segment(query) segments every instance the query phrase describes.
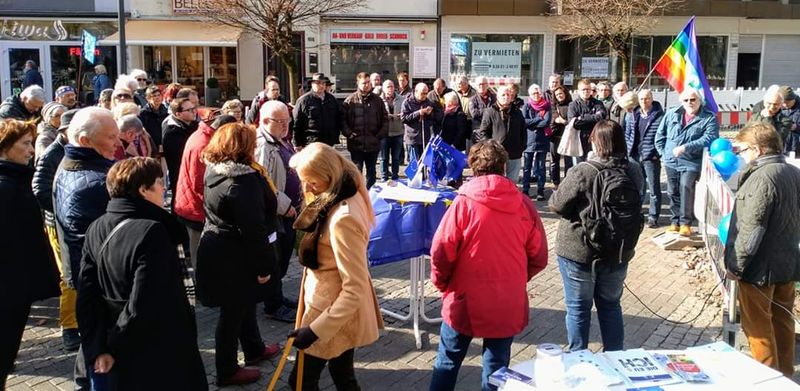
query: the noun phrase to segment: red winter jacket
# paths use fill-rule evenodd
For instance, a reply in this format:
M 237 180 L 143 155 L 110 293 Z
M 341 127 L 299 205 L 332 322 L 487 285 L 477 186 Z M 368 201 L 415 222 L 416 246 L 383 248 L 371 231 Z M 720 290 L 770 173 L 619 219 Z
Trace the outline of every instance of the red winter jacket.
M 183 152 L 176 191 L 174 209 L 175 214 L 184 219 L 203 224 L 205 219 L 204 204 L 204 177 L 206 166 L 202 159 L 201 155 L 214 133 L 214 129 L 201 121 L 198 130 L 189 136 Z
M 526 283 L 546 267 L 548 256 L 546 233 L 533 203 L 519 191 L 512 181 L 500 175 L 487 175 L 474 178 L 459 189 L 459 194 L 444 216 L 433 239 L 431 251 L 432 262 L 431 281 L 443 294 L 442 315 L 445 322 L 461 334 L 486 338 L 505 338 L 515 336 L 527 326 L 529 309 Z

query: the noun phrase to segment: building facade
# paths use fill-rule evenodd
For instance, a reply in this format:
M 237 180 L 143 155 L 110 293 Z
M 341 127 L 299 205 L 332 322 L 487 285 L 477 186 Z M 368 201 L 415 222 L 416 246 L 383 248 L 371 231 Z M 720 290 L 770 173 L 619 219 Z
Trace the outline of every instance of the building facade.
M 528 85 L 534 83 L 546 85 L 547 77 L 554 72 L 562 74 L 568 87 L 582 78 L 617 81 L 622 79 L 622 67 L 617 58 L 604 51 L 598 52 L 589 50 L 584 40 L 568 40 L 552 28 L 552 20 L 566 16 L 545 16 L 551 11 L 547 0 L 439 0 L 439 13 L 441 18 L 440 59 L 439 74 L 452 81 L 462 75 L 489 77 L 491 83 L 498 85 L 513 82 Z M 800 76 L 800 70 L 795 66 L 800 60 L 800 0 L 752 1 L 726 0 L 711 1 L 692 0 L 674 14 L 661 17 L 647 34 L 633 38 L 628 75 L 631 85 L 641 83 L 691 15 L 696 15 L 696 26 L 700 56 L 711 87 L 752 87 L 773 84 L 796 84 Z M 648 84 L 654 88 L 667 87 L 667 82 L 654 73 Z

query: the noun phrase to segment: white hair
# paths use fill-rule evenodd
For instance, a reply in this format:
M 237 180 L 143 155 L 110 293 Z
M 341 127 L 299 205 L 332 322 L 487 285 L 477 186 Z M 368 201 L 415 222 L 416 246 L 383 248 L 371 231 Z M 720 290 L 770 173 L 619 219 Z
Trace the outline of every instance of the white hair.
M 504 85 L 497 88 L 496 92 L 498 96 L 504 93 L 505 92 L 510 90 L 510 86 L 509 86 Z
M 691 95 L 695 95 L 699 100 L 701 104 L 705 104 L 705 98 L 702 92 L 702 91 L 692 88 L 687 88 L 679 95 L 680 99 L 682 99 L 690 97 Z
M 31 85 L 24 89 L 20 94 L 20 99 L 32 100 L 36 101 L 45 102 L 46 98 L 45 90 L 41 86 L 35 85 Z
M 646 96 L 648 95 L 652 96 L 652 91 L 646 87 L 638 92 L 637 96 L 641 98 Z
M 532 95 L 533 90 L 536 89 L 540 91 L 541 93 L 541 87 L 537 84 L 533 83 L 535 84 L 531 84 L 528 88 L 528 94 L 531 95 Z
M 271 100 L 264 103 L 259 110 L 261 121 L 269 116 L 268 114 L 275 111 L 286 110 L 288 113 L 288 109 L 285 103 L 275 100 Z
M 146 78 L 148 77 L 147 72 L 141 69 L 132 69 L 129 75 L 135 79 L 137 79 L 141 77 Z
M 470 84 L 469 83 L 469 78 L 465 75 L 463 75 L 459 77 L 459 84 L 462 83 Z
M 444 96 L 445 103 L 456 103 L 456 104 L 460 103 L 460 100 L 457 93 L 456 93 L 452 91 L 447 93 Z
M 117 120 L 117 125 L 120 131 L 120 132 L 133 131 L 139 132 L 144 130 L 143 124 L 139 118 L 135 115 L 130 114 L 123 116 Z
M 112 113 L 109 110 L 95 106 L 80 109 L 73 117 L 67 130 L 67 134 L 71 145 L 80 146 L 78 141 L 81 136 L 91 139 L 102 129 L 103 122 L 99 119 L 106 117 L 113 121 Z
M 107 70 L 106 66 L 102 64 L 99 64 L 94 67 L 95 71 L 99 74 L 107 74 Z
M 137 90 L 139 87 L 138 81 L 131 75 L 121 74 L 117 79 L 115 84 L 114 89 L 127 89 L 132 92 Z
M 392 80 L 388 79 L 384 81 L 383 81 L 382 85 L 384 89 L 387 88 L 387 85 L 390 84 L 393 86 L 394 86 L 394 82 Z
M 773 98 L 777 98 L 780 103 L 784 102 L 783 96 L 780 91 L 780 86 L 778 85 L 773 85 L 769 86 L 765 93 L 763 98 L 766 103 L 766 99 Z
M 488 78 L 484 76 L 479 76 L 475 78 L 475 82 L 476 84 L 480 84 L 486 82 L 488 83 Z

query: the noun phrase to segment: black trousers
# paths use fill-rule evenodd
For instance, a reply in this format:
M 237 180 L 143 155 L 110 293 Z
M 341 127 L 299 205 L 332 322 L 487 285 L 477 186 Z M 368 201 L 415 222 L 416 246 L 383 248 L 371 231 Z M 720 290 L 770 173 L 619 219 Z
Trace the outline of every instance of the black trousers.
M 283 295 L 282 280 L 286 275 L 294 247 L 296 237 L 296 233 L 293 227 L 294 220 L 290 218 L 279 217 L 279 223 L 283 224 L 284 234 L 278 234 L 278 239 L 277 243 L 278 247 L 278 275 L 273 275 L 264 290 L 265 294 L 264 299 L 264 309 L 266 313 L 273 314 L 283 303 L 284 293 Z M 297 295 L 292 296 L 296 299 Z
M 350 151 L 351 159 L 360 171 L 366 166 L 366 185 L 369 189 L 376 181 L 376 170 L 378 151 L 372 152 L 354 151 Z
M 6 379 L 11 371 L 19 349 L 22 337 L 29 315 L 31 304 L 27 303 L 17 302 L 10 298 L 4 298 L 0 303 L 0 313 L 3 319 L 0 323 L 0 390 L 5 390 Z
M 354 349 L 350 349 L 335 358 L 328 360 L 305 354 L 304 363 L 302 385 L 302 391 L 319 391 L 319 381 L 321 373 L 327 364 L 329 372 L 338 391 L 361 391 L 360 387 L 357 382 L 354 371 Z M 290 375 L 289 383 L 291 388 L 296 391 L 297 371 L 297 365 L 296 363 Z
M 237 356 L 238 347 L 240 343 L 246 360 L 256 358 L 263 354 L 265 347 L 260 335 L 256 317 L 256 303 L 248 303 L 244 299 L 242 303 L 233 303 L 221 306 L 215 334 L 215 359 L 217 376 L 223 378 L 232 376 L 239 368 Z

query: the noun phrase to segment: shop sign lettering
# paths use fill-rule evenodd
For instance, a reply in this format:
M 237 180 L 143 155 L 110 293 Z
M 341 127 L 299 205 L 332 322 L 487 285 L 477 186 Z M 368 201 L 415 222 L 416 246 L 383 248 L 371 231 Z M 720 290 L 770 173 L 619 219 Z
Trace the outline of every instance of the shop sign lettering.
M 0 39 L 15 40 L 26 40 L 63 41 L 68 39 L 69 35 L 61 20 L 47 21 L 20 21 L 4 19 L 0 31 Z
M 356 43 L 405 43 L 409 42 L 409 31 L 405 30 L 359 30 L 333 29 L 330 33 L 330 42 L 335 43 L 347 42 Z
M 521 75 L 521 55 L 522 51 L 520 42 L 506 42 L 502 43 L 494 42 L 473 42 L 471 56 L 471 69 L 473 75 L 480 76 L 503 78 L 519 78 Z
M 200 0 L 173 0 L 173 14 L 189 14 L 196 13 Z

